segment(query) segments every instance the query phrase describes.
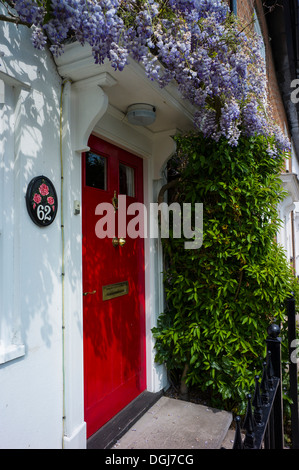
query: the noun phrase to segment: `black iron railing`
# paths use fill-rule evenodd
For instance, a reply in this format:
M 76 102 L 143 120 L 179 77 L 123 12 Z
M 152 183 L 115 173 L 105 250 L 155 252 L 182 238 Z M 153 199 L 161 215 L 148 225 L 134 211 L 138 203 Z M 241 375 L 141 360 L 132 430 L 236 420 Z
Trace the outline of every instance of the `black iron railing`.
M 282 376 L 281 347 L 280 329 L 278 325 L 274 323 L 267 330 L 268 336 L 266 340 L 267 348 L 267 355 L 263 365 L 263 373 L 260 381 L 259 375 L 255 377 L 255 388 L 253 397 L 249 393 L 246 400 L 248 400 L 246 414 L 242 424 L 239 416 L 235 417 L 236 429 L 233 449 L 284 449 L 284 443 Z M 296 349 L 298 346 L 298 340 L 296 340 L 296 313 L 294 297 L 289 297 L 286 302 L 286 312 L 288 320 L 288 331 L 289 353 L 288 369 L 290 389 L 289 394 L 291 401 L 291 435 L 292 441 L 291 448 L 299 449 L 299 426 L 298 403 L 298 377 Z
M 246 414 L 242 424 L 239 416 L 236 417 L 236 431 L 233 449 L 283 449 L 284 443 L 283 415 L 282 392 L 281 351 L 281 339 L 279 338 L 280 328 L 274 323 L 268 327 L 267 350 L 267 356 L 263 366 L 263 373 L 261 379 L 256 375 L 254 395 L 248 394 L 247 399 L 248 400 Z M 242 440 L 241 430 L 246 434 Z

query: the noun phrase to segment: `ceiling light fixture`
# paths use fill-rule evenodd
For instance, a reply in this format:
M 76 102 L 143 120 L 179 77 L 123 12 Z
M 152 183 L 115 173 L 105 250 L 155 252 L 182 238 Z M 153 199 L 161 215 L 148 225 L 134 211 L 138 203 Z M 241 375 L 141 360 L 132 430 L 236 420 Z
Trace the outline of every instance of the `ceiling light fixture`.
M 139 104 L 134 104 L 128 107 L 127 112 L 127 118 L 129 123 L 135 125 L 143 126 L 147 126 L 155 122 L 156 116 L 156 110 L 154 106 L 147 104 L 141 103 L 137 103 Z

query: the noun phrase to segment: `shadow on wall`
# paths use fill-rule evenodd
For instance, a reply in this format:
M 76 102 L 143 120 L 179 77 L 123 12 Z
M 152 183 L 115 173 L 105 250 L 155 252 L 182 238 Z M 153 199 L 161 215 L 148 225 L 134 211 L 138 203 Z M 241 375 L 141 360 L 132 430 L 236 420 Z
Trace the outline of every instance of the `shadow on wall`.
M 60 126 L 60 103 L 61 81 L 49 52 L 35 50 L 31 43 L 31 31 L 24 26 L 2 23 L 0 47 L 0 71 L 30 86 L 30 91 L 12 88 L 14 99 L 14 108 L 7 106 L 5 118 L 2 122 L 2 141 L 3 153 L 0 163 L 0 179 L 3 175 L 3 191 L 14 186 L 14 201 L 13 205 L 3 207 L 2 226 L 11 228 L 3 232 L 2 244 L 5 236 L 10 240 L 8 244 L 11 250 L 10 267 L 3 265 L 3 276 L 9 275 L 10 292 L 6 290 L 0 293 L 13 300 L 13 307 L 2 312 L 0 317 L 5 318 L 5 324 L 12 326 L 11 341 L 24 342 L 27 354 L 44 346 L 50 349 L 54 342 L 61 341 L 62 267 L 62 256 L 60 190 L 61 177 L 59 132 Z M 33 178 L 40 175 L 46 175 L 55 186 L 59 203 L 57 217 L 50 226 L 41 228 L 34 224 L 27 211 L 25 197 L 28 185 Z M 81 273 L 77 273 L 73 265 L 71 288 L 75 290 L 81 279 Z M 5 264 L 9 262 L 3 253 Z M 78 251 L 81 246 L 78 241 Z

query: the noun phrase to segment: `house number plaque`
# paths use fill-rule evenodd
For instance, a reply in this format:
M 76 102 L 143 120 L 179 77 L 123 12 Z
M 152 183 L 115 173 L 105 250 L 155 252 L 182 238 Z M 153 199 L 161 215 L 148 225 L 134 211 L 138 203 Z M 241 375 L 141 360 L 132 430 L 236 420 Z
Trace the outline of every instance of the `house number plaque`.
M 50 225 L 54 220 L 57 214 L 58 202 L 56 191 L 51 181 L 46 176 L 37 176 L 31 180 L 28 186 L 26 196 L 26 203 L 28 212 L 33 222 L 40 227 L 44 227 Z
M 109 300 L 114 298 L 117 297 L 125 295 L 129 293 L 129 290 L 128 281 L 124 281 L 126 282 L 122 282 L 105 286 L 102 287 L 103 296 L 103 300 Z

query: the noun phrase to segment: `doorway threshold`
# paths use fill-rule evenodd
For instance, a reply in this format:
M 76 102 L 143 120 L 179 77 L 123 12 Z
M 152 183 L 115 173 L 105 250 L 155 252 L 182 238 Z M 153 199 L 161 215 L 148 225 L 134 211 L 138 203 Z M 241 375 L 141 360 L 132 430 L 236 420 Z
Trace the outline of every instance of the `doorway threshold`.
M 103 426 L 87 440 L 87 449 L 110 449 L 129 429 L 132 426 L 145 414 L 147 410 L 159 400 L 163 394 L 163 389 L 159 392 L 155 393 L 144 391 L 115 416 Z

